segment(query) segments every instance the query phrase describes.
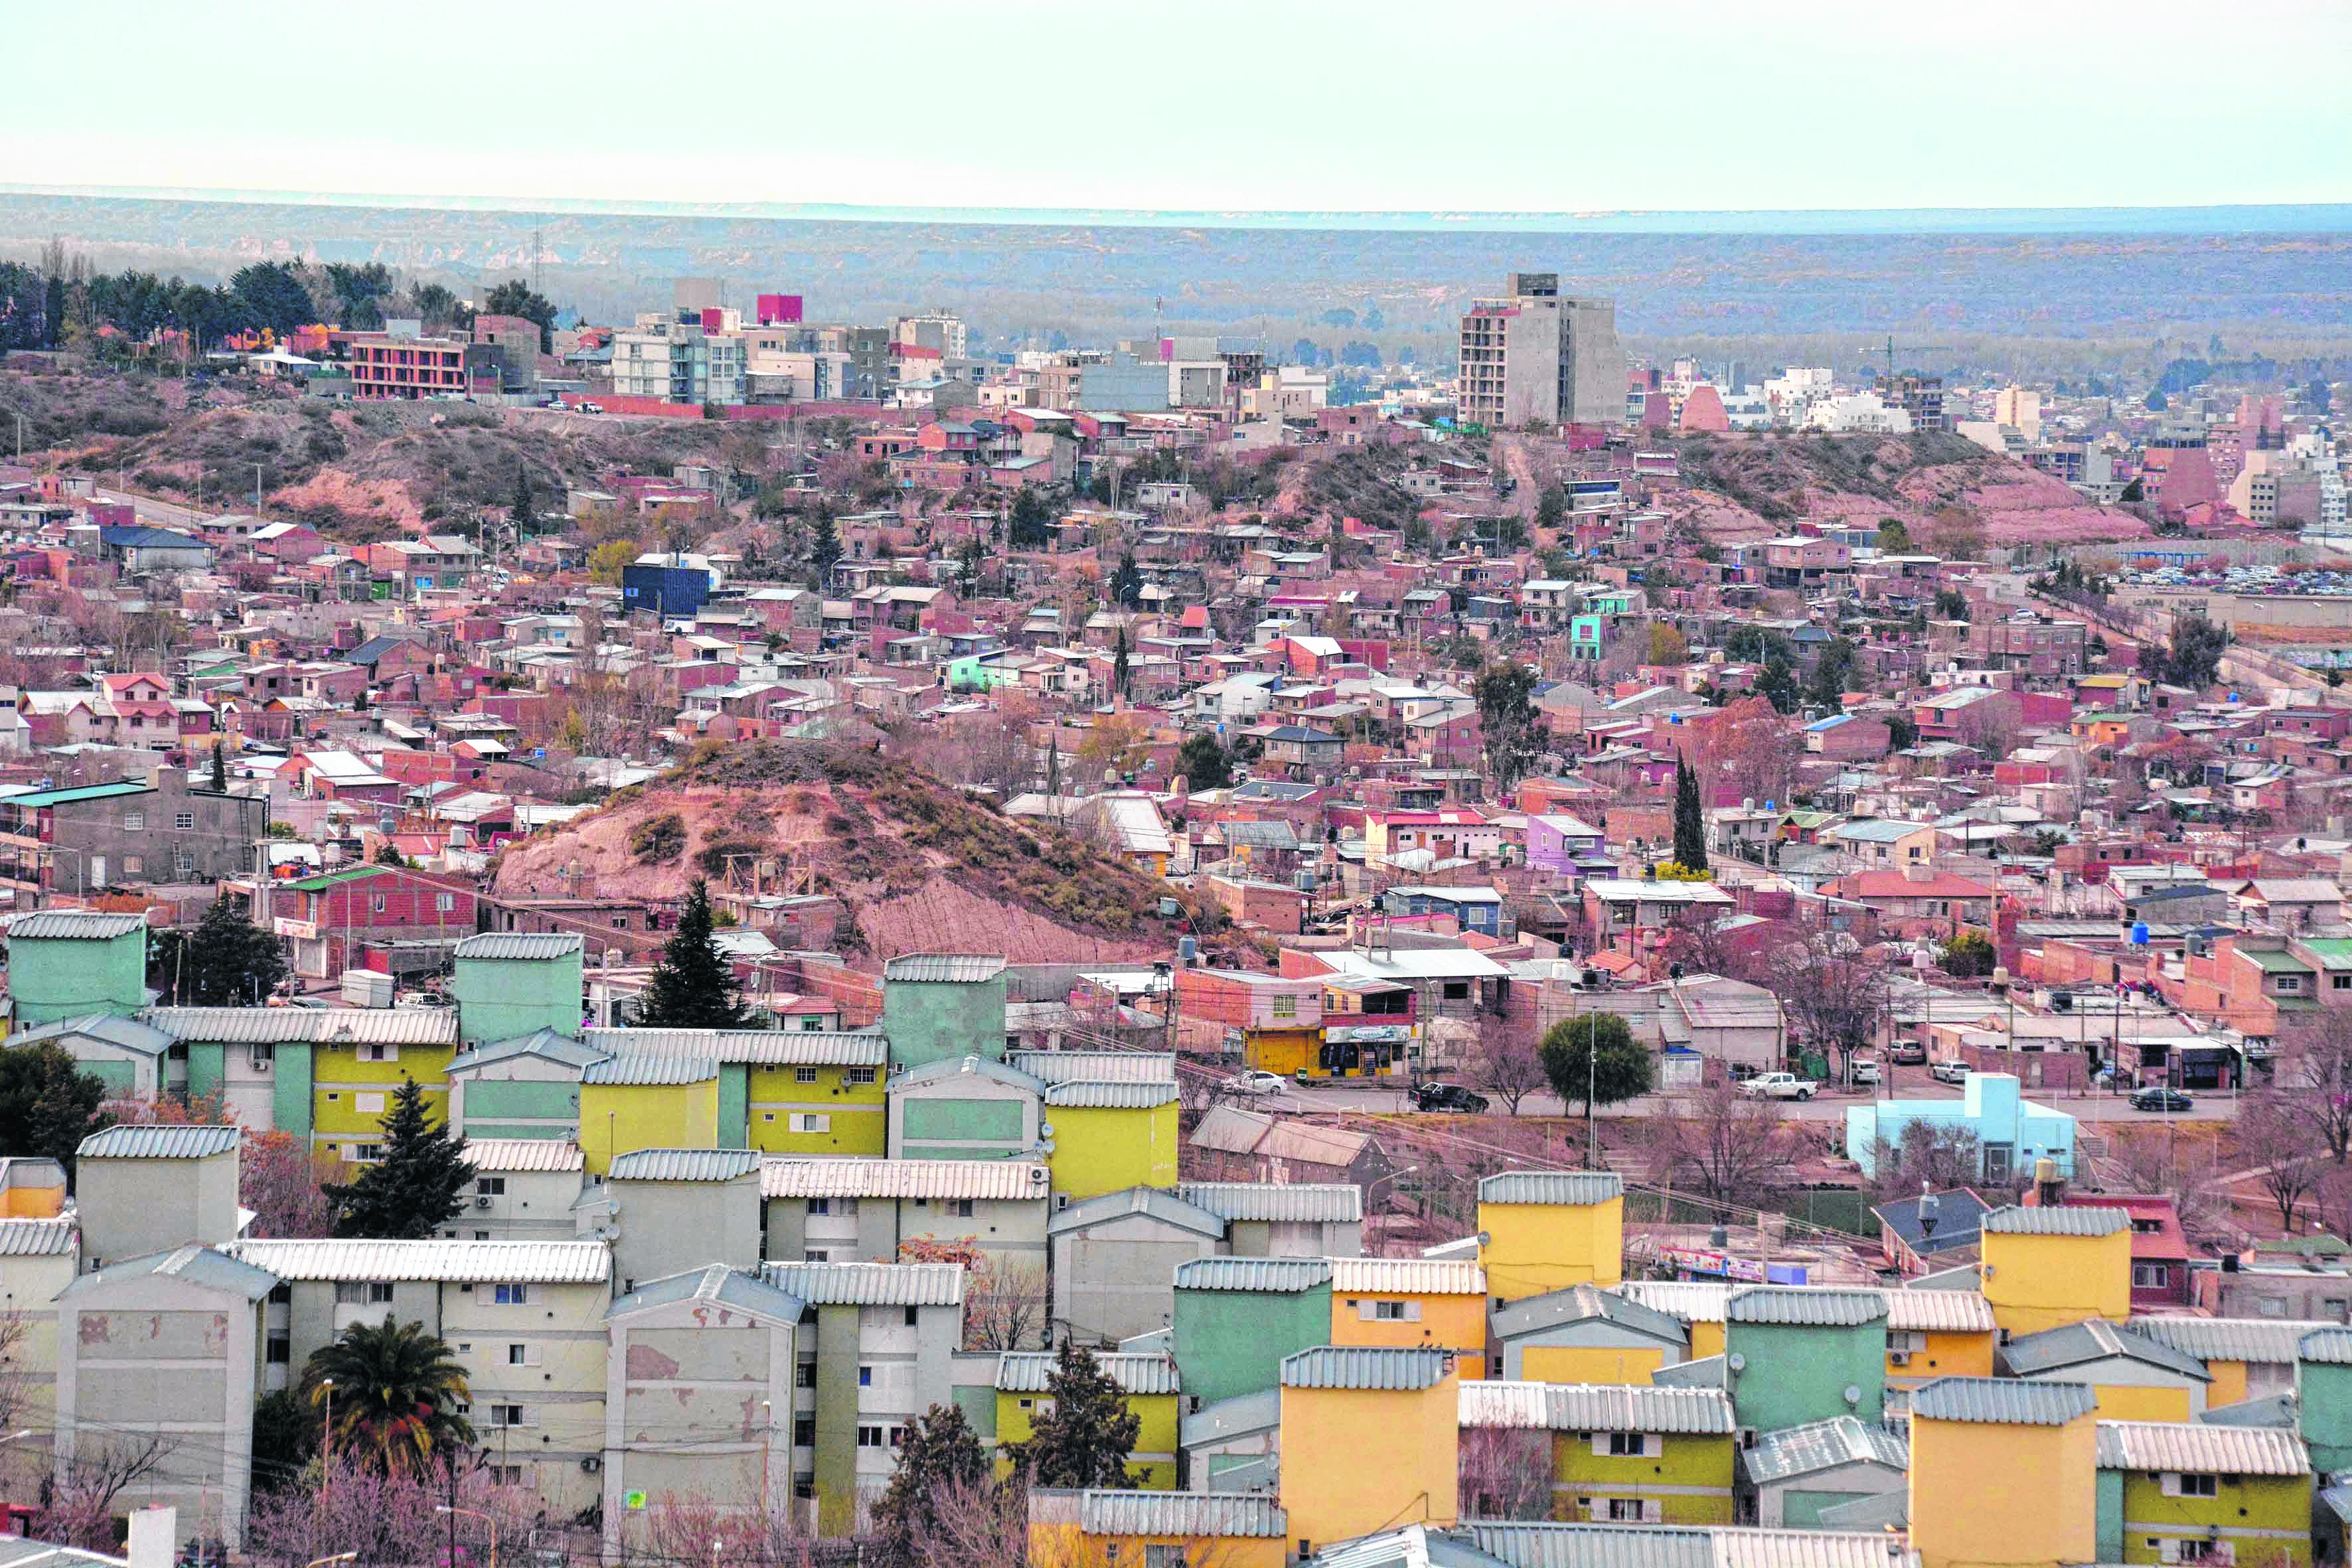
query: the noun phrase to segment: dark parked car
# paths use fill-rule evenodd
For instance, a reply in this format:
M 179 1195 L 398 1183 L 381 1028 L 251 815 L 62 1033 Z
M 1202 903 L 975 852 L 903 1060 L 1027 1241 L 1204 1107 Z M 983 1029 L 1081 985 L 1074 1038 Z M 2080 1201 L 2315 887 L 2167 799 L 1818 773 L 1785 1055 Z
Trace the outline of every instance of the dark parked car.
M 2140 1089 L 2132 1095 L 2129 1101 L 2134 1110 L 2142 1111 L 2187 1112 L 2193 1109 L 2194 1101 L 2189 1096 L 2166 1087 L 2158 1086 Z
M 1438 1082 L 1418 1084 L 1412 1091 L 1412 1100 L 1415 1109 L 1425 1111 L 1443 1110 L 1465 1112 L 1474 1114 L 1484 1113 L 1490 1106 L 1487 1099 L 1460 1085 Z

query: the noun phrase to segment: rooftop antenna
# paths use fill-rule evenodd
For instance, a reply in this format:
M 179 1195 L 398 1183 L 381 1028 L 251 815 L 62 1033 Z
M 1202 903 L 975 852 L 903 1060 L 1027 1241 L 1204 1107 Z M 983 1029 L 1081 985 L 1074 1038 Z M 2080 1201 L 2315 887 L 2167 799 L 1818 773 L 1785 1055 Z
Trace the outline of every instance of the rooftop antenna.
M 535 226 L 532 264 L 532 292 L 544 298 L 543 279 L 543 226 Z

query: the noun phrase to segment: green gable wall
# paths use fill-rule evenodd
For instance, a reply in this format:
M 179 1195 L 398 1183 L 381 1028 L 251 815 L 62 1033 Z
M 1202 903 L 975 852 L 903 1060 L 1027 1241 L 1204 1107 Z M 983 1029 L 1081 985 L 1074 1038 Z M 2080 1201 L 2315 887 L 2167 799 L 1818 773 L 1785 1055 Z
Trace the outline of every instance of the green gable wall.
M 1329 1343 L 1331 1333 L 1331 1291 L 1328 1284 L 1308 1290 L 1288 1293 L 1176 1289 L 1172 1318 L 1174 1346 L 1183 1391 L 1205 1405 L 1278 1386 L 1280 1361 L 1300 1351 Z
M 749 1149 L 749 1065 L 740 1063 L 721 1063 L 718 1089 L 717 1140 L 719 1147 L 731 1149 Z
M 274 1126 L 278 1131 L 307 1137 L 312 1132 L 313 1056 L 314 1047 L 307 1043 L 285 1043 L 275 1047 L 272 1069 L 272 1111 Z
M 889 1060 L 893 1067 L 918 1067 L 940 1060 L 974 1056 L 1001 1062 L 1004 1055 L 1005 986 L 1001 973 L 986 981 L 963 983 L 940 981 L 886 982 L 883 998 L 883 1031 L 889 1038 Z
M 1744 1368 L 1733 1376 L 1732 1394 L 1738 1423 L 1760 1433 L 1851 1414 L 1872 1425 L 1883 1421 L 1885 1329 L 1883 1320 L 1852 1327 L 1729 1322 L 1726 1328 L 1726 1353 L 1744 1356 Z M 1848 1405 L 1843 1392 L 1851 1385 L 1861 1392 L 1860 1403 Z
M 147 934 L 143 927 L 107 940 L 13 938 L 8 944 L 8 977 L 12 1016 L 16 1027 L 98 1014 L 130 1016 L 144 1006 Z
M 191 1098 L 220 1093 L 224 1086 L 226 1048 L 224 1045 L 190 1042 L 188 1046 L 188 1069 L 187 1090 Z
M 583 967 L 580 952 L 574 952 L 558 959 L 459 959 L 456 963 L 450 990 L 458 1005 L 460 1039 L 466 1045 L 490 1043 L 529 1035 L 543 1027 L 576 1039 L 582 1031 Z

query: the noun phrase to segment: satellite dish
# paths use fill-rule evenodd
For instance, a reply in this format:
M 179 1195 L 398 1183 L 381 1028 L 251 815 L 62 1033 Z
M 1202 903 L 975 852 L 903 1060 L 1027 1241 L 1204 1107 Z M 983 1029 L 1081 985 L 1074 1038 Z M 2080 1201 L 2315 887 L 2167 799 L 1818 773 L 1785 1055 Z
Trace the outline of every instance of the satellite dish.
M 1743 1353 L 1735 1352 L 1727 1356 L 1727 1364 L 1730 1371 L 1736 1373 L 1744 1372 L 1747 1361 Z
M 1848 1384 L 1843 1392 L 1843 1398 L 1851 1406 L 1858 1405 L 1861 1398 L 1861 1391 L 1857 1385 Z

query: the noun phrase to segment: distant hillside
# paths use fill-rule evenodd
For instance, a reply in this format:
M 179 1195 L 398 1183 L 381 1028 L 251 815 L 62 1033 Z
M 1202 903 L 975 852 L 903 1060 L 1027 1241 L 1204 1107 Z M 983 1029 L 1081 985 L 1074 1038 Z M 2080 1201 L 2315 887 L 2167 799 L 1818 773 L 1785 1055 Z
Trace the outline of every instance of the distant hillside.
M 1111 962 L 1165 956 L 1173 934 L 1158 914 L 1158 900 L 1177 889 L 1131 869 L 1076 836 L 1009 819 L 910 764 L 849 744 L 763 742 L 704 752 L 660 784 L 621 791 L 603 808 L 555 831 L 508 847 L 498 862 L 494 888 L 502 897 L 569 894 L 581 878 L 593 892 L 659 899 L 679 896 L 696 876 L 723 876 L 730 856 L 783 856 L 792 868 L 814 872 L 814 889 L 841 897 L 857 925 L 853 948 L 878 960 L 915 951 L 1001 951 L 1024 962 Z
M 1684 490 L 1665 497 L 1664 509 L 1717 544 L 1771 537 L 1801 519 L 1878 524 L 1897 520 L 1920 549 L 1951 554 L 1983 547 L 2103 542 L 2146 537 L 2152 530 L 2126 510 L 2094 505 L 2059 480 L 1954 435 L 1921 432 L 1907 437 L 1782 434 L 1753 437 L 1691 436 L 1677 442 Z

